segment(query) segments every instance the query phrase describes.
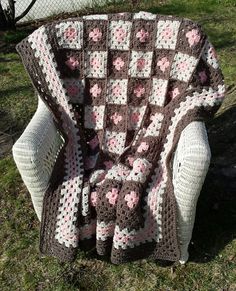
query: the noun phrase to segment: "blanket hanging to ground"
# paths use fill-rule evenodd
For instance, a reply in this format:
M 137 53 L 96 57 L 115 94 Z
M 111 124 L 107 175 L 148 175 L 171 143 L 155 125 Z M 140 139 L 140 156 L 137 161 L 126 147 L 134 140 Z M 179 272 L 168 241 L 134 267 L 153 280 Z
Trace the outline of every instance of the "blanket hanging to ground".
M 90 15 L 46 24 L 35 31 L 17 45 L 17 49 L 39 95 L 52 112 L 56 126 L 66 142 L 58 155 L 44 199 L 40 237 L 40 249 L 42 253 L 54 255 L 64 261 L 73 261 L 78 249 L 90 249 L 95 247 L 99 255 L 110 255 L 112 263 L 118 264 L 141 258 L 147 258 L 177 261 L 180 255 L 177 228 L 177 211 L 172 180 L 171 160 L 182 130 L 192 121 L 201 120 L 212 116 L 220 106 L 224 95 L 224 83 L 214 49 L 199 25 L 187 19 L 141 12 L 101 15 Z

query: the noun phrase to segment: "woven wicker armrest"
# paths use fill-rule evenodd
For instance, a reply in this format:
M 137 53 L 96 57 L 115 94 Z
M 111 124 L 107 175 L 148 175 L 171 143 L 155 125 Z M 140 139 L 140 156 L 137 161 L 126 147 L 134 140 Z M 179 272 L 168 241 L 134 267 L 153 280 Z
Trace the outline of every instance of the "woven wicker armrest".
M 51 114 L 43 102 L 39 99 L 37 111 L 23 133 L 14 145 L 13 148 L 13 156 L 22 178 L 31 195 L 32 201 L 37 215 L 40 221 L 41 219 L 43 197 L 57 156 L 63 141 L 56 128 L 53 122 L 52 116 Z
M 192 122 L 183 130 L 175 153 L 173 165 L 173 180 L 174 190 L 177 202 L 178 216 L 179 237 L 181 250 L 181 256 L 180 263 L 185 263 L 188 259 L 188 248 L 191 238 L 195 219 L 196 207 L 198 198 L 206 175 L 209 167 L 211 156 L 211 152 L 209 147 L 207 134 L 204 122 Z

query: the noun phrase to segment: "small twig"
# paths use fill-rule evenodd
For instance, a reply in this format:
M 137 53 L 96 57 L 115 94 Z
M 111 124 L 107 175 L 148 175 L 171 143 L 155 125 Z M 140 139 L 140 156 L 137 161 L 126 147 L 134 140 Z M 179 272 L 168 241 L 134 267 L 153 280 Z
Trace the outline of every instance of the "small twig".
M 0 135 L 6 135 L 12 137 L 14 136 L 11 134 L 6 133 L 7 130 L 8 132 L 8 130 L 12 128 L 10 127 L 6 129 L 6 131 L 0 131 Z
M 236 92 L 236 85 L 234 84 L 230 85 L 229 85 L 226 90 L 226 94 L 230 94 L 234 92 L 235 90 Z

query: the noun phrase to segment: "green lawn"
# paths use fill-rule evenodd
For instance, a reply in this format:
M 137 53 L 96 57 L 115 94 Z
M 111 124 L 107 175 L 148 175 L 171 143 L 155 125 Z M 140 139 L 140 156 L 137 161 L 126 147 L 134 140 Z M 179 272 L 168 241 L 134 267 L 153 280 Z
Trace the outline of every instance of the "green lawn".
M 14 50 L 14 45 L 31 30 L 22 28 L 17 32 L 7 32 L 1 38 L 8 45 L 0 49 L 0 136 L 6 144 L 4 154 L 1 158 L 0 163 L 0 284 L 0 290 L 129 290 L 236 290 L 236 181 L 235 176 L 236 154 L 236 93 L 235 89 L 236 63 L 236 5 L 234 0 L 204 0 L 196 1 L 192 0 L 154 1 L 142 0 L 136 8 L 128 2 L 124 4 L 114 4 L 104 8 L 96 8 L 96 13 L 146 10 L 154 13 L 179 15 L 196 20 L 201 23 L 217 50 L 229 92 L 215 119 L 207 124 L 212 152 L 212 160 L 209 172 L 199 199 L 196 221 L 190 251 L 190 260 L 186 266 L 166 267 L 145 260 L 118 266 L 112 265 L 91 253 L 87 254 L 83 253 L 79 254 L 77 261 L 71 265 L 67 264 L 61 264 L 55 259 L 47 257 L 40 257 L 38 250 L 39 234 L 39 223 L 33 210 L 29 195 L 18 173 L 7 145 L 15 141 L 24 129 L 35 111 L 37 103 L 28 77 L 18 56 Z

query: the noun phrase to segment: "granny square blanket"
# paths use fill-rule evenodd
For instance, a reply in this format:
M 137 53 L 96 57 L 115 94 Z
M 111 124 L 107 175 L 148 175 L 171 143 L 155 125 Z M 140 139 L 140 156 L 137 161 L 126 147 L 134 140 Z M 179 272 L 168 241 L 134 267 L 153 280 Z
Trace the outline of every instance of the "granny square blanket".
M 212 117 L 222 102 L 225 90 L 223 79 L 214 48 L 199 25 L 188 19 L 159 15 L 141 11 L 137 13 L 124 13 L 89 15 L 55 22 L 41 26 L 17 45 L 17 50 L 21 56 L 26 69 L 38 94 L 53 114 L 55 124 L 65 142 L 59 152 L 44 198 L 40 235 L 40 251 L 44 254 L 54 255 L 64 261 L 74 261 L 78 249 L 88 250 L 96 248 L 97 254 L 109 256 L 112 263 L 118 264 L 143 258 L 174 261 L 178 261 L 180 254 L 177 227 L 177 208 L 172 181 L 172 158 L 182 130 L 191 122 Z

